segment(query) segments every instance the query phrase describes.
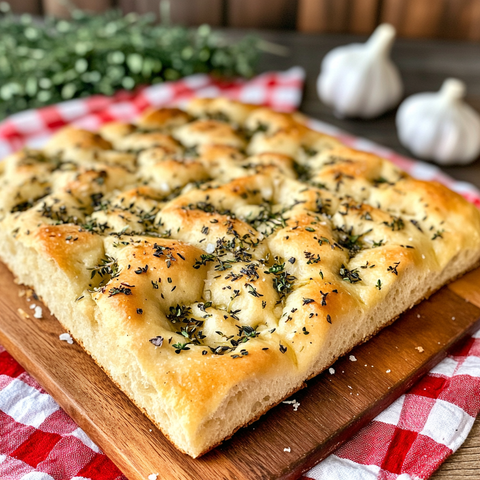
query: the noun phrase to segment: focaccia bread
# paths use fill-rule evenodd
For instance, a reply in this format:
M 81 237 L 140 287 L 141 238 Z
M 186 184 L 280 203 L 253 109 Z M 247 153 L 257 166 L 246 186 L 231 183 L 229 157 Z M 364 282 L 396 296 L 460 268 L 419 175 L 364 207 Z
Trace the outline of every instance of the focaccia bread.
M 480 215 L 475 207 L 441 184 L 414 179 L 389 162 L 372 154 L 351 150 L 332 137 L 308 129 L 300 117 L 223 99 L 193 100 L 185 111 L 173 108 L 147 111 L 135 124 L 109 123 L 97 134 L 69 127 L 58 132 L 42 151 L 24 149 L 1 162 L 0 217 L 0 256 L 21 282 L 34 288 L 54 315 L 137 406 L 142 409 L 180 450 L 197 458 L 303 386 L 305 381 L 331 365 L 337 359 L 393 321 L 397 316 L 451 280 L 476 265 L 480 257 Z

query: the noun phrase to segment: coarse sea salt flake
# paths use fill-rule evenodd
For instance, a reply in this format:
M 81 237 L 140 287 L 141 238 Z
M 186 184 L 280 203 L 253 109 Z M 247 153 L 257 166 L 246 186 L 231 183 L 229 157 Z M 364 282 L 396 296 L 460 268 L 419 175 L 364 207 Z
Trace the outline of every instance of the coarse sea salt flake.
M 153 473 L 148 476 L 148 480 L 157 480 L 158 474 L 155 474 Z
M 209 254 L 213 253 L 215 250 L 215 245 L 211 243 L 208 243 L 206 248 L 206 252 Z
M 354 355 L 350 355 L 349 358 L 349 360 L 353 362 L 357 361 L 357 359 Z
M 291 452 L 291 448 L 290 447 L 286 447 L 285 449 L 284 447 L 284 452 L 286 452 L 290 453 Z
M 385 371 L 387 372 L 385 373 L 391 373 L 391 370 L 389 369 Z
M 331 375 L 335 374 L 335 369 L 331 367 L 330 369 L 329 367 L 329 372 Z
M 36 306 L 34 312 L 34 317 L 38 319 L 39 319 L 43 318 L 43 314 L 42 309 L 40 306 Z
M 35 309 L 36 308 L 36 304 L 32 304 L 28 307 L 31 309 Z
M 293 410 L 296 412 L 298 409 L 300 405 L 300 402 L 298 402 L 294 399 L 295 400 L 288 401 L 284 401 L 281 403 L 287 404 L 291 404 L 293 406 Z
M 73 344 L 73 340 L 70 334 L 68 333 L 64 333 L 60 335 L 59 334 L 59 339 L 63 341 L 65 341 L 69 344 Z

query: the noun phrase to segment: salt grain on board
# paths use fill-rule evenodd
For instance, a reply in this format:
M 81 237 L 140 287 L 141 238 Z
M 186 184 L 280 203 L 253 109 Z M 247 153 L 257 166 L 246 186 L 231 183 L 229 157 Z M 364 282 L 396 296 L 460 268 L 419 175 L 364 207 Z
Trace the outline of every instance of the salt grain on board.
M 294 399 L 295 400 L 288 401 L 284 401 L 281 403 L 287 404 L 291 404 L 293 406 L 293 410 L 296 412 L 298 409 L 300 405 L 300 402 L 298 402 Z
M 68 333 L 64 333 L 58 336 L 61 341 L 65 341 L 69 344 L 73 344 L 73 340 L 70 334 Z

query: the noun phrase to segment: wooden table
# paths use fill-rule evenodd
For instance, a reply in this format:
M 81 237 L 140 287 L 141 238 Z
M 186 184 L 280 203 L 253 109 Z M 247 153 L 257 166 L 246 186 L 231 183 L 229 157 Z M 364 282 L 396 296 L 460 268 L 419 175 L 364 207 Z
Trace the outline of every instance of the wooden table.
M 407 156 L 412 156 L 398 141 L 395 126 L 395 111 L 390 112 L 377 119 L 367 121 L 338 119 L 333 115 L 331 110 L 320 102 L 315 87 L 321 60 L 328 51 L 337 46 L 357 41 L 364 41 L 364 37 L 348 35 L 302 34 L 295 32 L 256 32 L 266 40 L 289 47 L 289 54 L 285 57 L 264 54 L 259 66 L 259 71 L 278 70 L 286 69 L 294 65 L 301 65 L 307 72 L 306 86 L 300 110 L 313 117 L 332 124 L 353 134 L 364 137 L 389 147 Z M 419 92 L 438 90 L 445 78 L 452 76 L 459 78 L 467 84 L 467 102 L 480 112 L 480 45 L 473 43 L 432 40 L 415 40 L 399 39 L 395 45 L 392 57 L 399 68 L 404 82 L 406 96 Z M 463 480 L 480 478 L 480 416 L 465 444 L 441 466 L 431 479 Z M 459 180 L 471 182 L 480 188 L 480 158 L 469 166 L 443 168 L 444 172 Z M 229 30 L 228 34 L 235 37 L 246 32 Z

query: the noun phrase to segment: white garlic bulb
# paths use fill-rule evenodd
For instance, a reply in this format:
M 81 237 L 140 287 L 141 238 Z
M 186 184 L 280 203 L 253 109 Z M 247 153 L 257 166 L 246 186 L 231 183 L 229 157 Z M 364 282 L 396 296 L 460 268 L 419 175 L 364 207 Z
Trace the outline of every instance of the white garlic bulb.
M 374 32 L 365 44 L 352 44 L 336 48 L 329 52 L 322 61 L 321 72 L 317 81 L 317 92 L 324 103 L 334 108 L 335 114 L 341 117 L 353 117 L 372 118 L 381 114 L 398 104 L 403 92 L 403 86 L 398 70 L 389 57 L 395 36 L 395 28 L 389 24 L 381 24 Z
M 445 80 L 439 92 L 415 94 L 407 98 L 399 108 L 396 119 L 398 135 L 402 144 L 418 157 L 435 161 L 442 165 L 457 164 L 465 164 L 474 160 L 480 154 L 480 115 L 463 101 L 466 88 L 464 83 L 459 80 L 451 78 Z

